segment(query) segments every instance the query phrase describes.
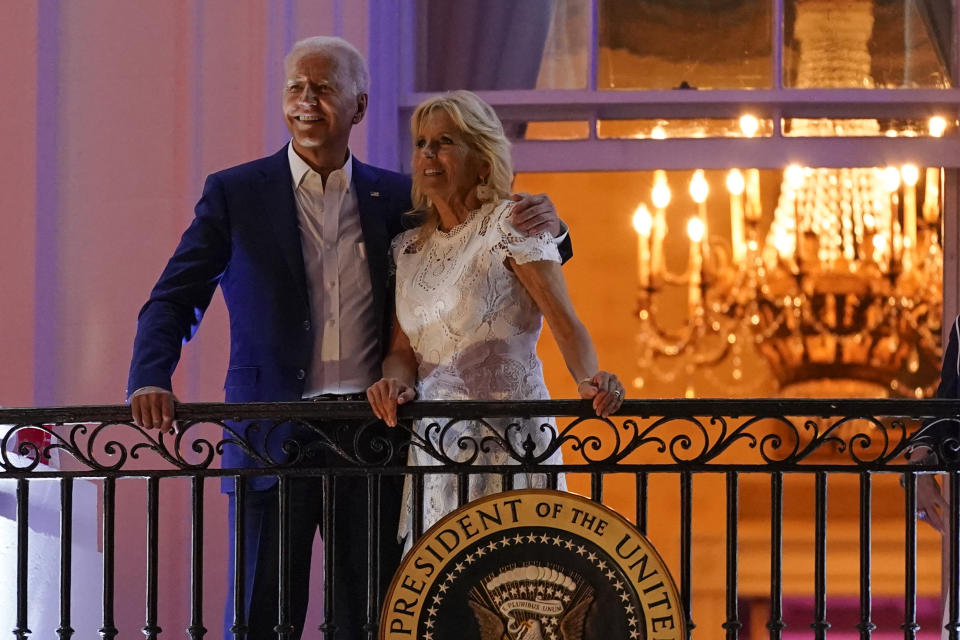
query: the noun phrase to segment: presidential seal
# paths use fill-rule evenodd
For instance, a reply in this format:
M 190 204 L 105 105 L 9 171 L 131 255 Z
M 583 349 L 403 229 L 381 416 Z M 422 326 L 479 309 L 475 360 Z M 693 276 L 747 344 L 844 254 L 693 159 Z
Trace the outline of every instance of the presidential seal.
M 630 523 L 609 508 L 575 494 L 546 490 L 519 490 L 483 497 L 446 516 L 425 533 L 408 553 L 393 580 L 381 613 L 380 640 L 605 640 L 609 638 L 640 640 L 678 640 L 684 637 L 684 618 L 674 582 L 657 550 Z

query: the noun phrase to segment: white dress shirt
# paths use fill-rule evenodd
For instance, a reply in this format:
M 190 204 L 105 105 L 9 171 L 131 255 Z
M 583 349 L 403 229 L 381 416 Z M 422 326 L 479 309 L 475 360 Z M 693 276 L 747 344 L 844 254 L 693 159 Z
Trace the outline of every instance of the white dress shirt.
M 293 182 L 311 315 L 315 338 L 311 368 L 306 377 L 304 397 L 328 393 L 339 394 L 361 392 L 381 376 L 377 340 L 378 328 L 373 308 L 372 289 L 356 194 L 352 184 L 352 155 L 348 152 L 344 166 L 330 173 L 324 187 L 321 177 L 295 152 L 292 143 L 287 147 Z

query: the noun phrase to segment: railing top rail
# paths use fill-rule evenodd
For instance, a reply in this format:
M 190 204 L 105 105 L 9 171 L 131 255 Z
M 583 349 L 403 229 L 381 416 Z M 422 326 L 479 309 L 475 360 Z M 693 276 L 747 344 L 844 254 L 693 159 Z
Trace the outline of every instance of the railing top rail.
M 724 399 L 718 398 L 626 400 L 616 416 L 681 418 L 691 416 L 766 417 L 810 416 L 823 417 L 862 416 L 917 418 L 945 418 L 960 417 L 960 400 L 944 399 L 810 399 L 776 398 Z M 177 405 L 177 419 L 195 421 L 233 419 L 326 419 L 336 417 L 342 419 L 374 419 L 366 402 L 320 402 L 302 401 L 271 403 L 185 403 Z M 589 402 L 580 400 L 540 400 L 536 401 L 420 401 L 400 408 L 400 417 L 408 419 L 438 416 L 451 417 L 529 417 L 545 415 L 560 417 L 586 417 L 592 414 Z M 125 405 L 80 405 L 74 406 L 0 409 L 0 424 L 21 424 L 130 421 L 130 408 Z
M 588 400 L 418 402 L 400 408 L 401 419 L 426 418 L 414 428 L 403 419 L 398 430 L 387 429 L 375 418 L 366 402 L 313 402 L 177 405 L 177 433 L 163 434 L 132 425 L 129 407 L 123 405 L 4 409 L 0 413 L 0 447 L 0 476 L 44 470 L 37 457 L 57 450 L 80 466 L 99 472 L 120 472 L 126 465 L 191 471 L 210 467 L 262 467 L 265 471 L 297 468 L 319 455 L 335 455 L 348 466 L 384 468 L 405 457 L 407 447 L 415 447 L 438 463 L 458 473 L 483 462 L 490 451 L 498 450 L 512 464 L 530 467 L 555 464 L 552 456 L 564 450 L 563 459 L 600 472 L 621 471 L 630 466 L 670 465 L 691 470 L 730 464 L 746 469 L 751 463 L 781 470 L 840 463 L 872 471 L 908 464 L 903 456 L 917 443 L 935 449 L 939 469 L 960 469 L 959 400 L 754 398 L 750 399 L 674 399 L 628 400 L 617 414 L 606 419 L 595 416 Z M 207 429 L 212 424 L 223 426 L 222 436 Z

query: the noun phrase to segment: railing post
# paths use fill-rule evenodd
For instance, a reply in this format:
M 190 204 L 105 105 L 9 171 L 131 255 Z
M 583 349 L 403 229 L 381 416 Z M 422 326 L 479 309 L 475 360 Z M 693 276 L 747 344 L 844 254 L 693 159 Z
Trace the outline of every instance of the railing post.
M 158 531 L 159 509 L 159 477 L 150 477 L 147 481 L 147 535 L 146 539 L 147 549 L 146 618 L 145 625 L 142 630 L 148 640 L 155 640 L 162 630 L 158 625 L 158 550 L 159 540 Z
M 290 593 L 291 586 L 290 573 L 290 502 L 291 480 L 285 475 L 280 475 L 278 479 L 278 510 L 279 524 L 278 555 L 279 564 L 278 569 L 279 574 L 278 585 L 279 590 L 278 599 L 278 623 L 274 629 L 279 639 L 284 640 L 290 637 L 294 630 L 291 620 Z M 332 530 L 325 531 L 325 537 L 333 537 Z M 326 588 L 330 588 L 329 583 Z
M 379 485 L 378 478 L 372 475 L 366 478 L 367 498 L 367 533 L 366 537 L 367 549 L 367 598 L 365 636 L 371 640 L 375 637 L 377 629 L 377 621 L 379 586 L 375 569 L 379 567 L 379 557 L 376 551 L 379 547 L 379 541 L 378 530 L 381 525 L 378 516 L 380 509 L 377 501 Z
M 323 475 L 323 512 L 322 519 L 323 523 L 324 573 L 324 622 L 318 627 L 322 633 L 324 640 L 332 640 L 336 638 L 337 627 L 334 621 L 334 595 L 333 590 L 330 586 L 335 584 L 334 580 L 336 567 L 336 559 L 333 547 L 335 520 L 335 507 L 334 502 L 335 478 L 328 473 Z
M 407 476 L 411 481 L 412 487 L 413 519 L 411 535 L 414 541 L 421 536 L 423 532 L 423 501 L 424 475 L 420 474 L 413 474 Z
M 958 620 L 960 616 L 960 605 L 958 605 L 958 591 L 960 591 L 960 552 L 960 472 L 952 471 L 949 475 L 950 498 L 949 517 L 944 519 L 947 525 L 947 533 L 949 537 L 949 586 L 947 598 L 949 617 L 945 627 L 948 631 L 950 640 L 957 640 L 960 627 Z
M 457 503 L 458 507 L 465 505 L 469 500 L 469 474 L 462 471 L 456 474 L 457 490 Z
M 207 630 L 203 625 L 203 552 L 204 477 L 195 474 L 191 480 L 192 504 L 191 548 L 191 623 L 187 630 L 192 640 L 198 640 L 202 639 Z
M 245 535 L 246 519 L 246 477 L 238 475 L 234 477 L 234 529 L 233 534 L 234 546 L 233 563 L 234 561 L 233 590 L 234 621 L 230 630 L 234 635 L 235 640 L 245 640 L 248 630 L 245 607 L 244 578 L 246 569 L 245 560 L 246 539 Z
M 680 520 L 681 532 L 681 601 L 683 605 L 686 618 L 686 633 L 687 639 L 691 638 L 693 630 L 695 626 L 692 615 L 692 599 L 691 594 L 692 582 L 692 474 L 688 470 L 680 473 L 680 498 L 681 516 Z
M 102 534 L 103 546 L 103 588 L 102 611 L 102 626 L 99 632 L 103 640 L 112 640 L 118 633 L 114 619 L 115 528 L 115 478 L 110 476 L 103 479 L 103 530 Z
M 871 520 L 872 514 L 871 504 L 872 500 L 872 476 L 867 470 L 860 473 L 859 515 L 860 581 L 860 620 L 857 626 L 860 633 L 860 640 L 870 640 L 876 625 L 871 621 L 872 611 L 871 568 L 872 524 Z
M 726 475 L 726 601 L 726 620 L 723 625 L 727 640 L 738 640 L 741 626 L 738 613 L 738 529 L 739 507 L 739 479 L 736 471 L 728 471 Z
M 60 479 L 60 497 L 61 503 L 60 526 L 60 625 L 57 630 L 60 640 L 69 640 L 74 632 L 71 626 L 72 549 L 73 493 L 73 479 L 68 477 Z
M 637 528 L 642 535 L 647 535 L 647 529 L 648 473 L 641 471 L 636 474 L 636 522 Z
M 778 471 L 771 474 L 771 565 L 770 574 L 771 578 L 770 595 L 770 619 L 767 624 L 771 640 L 780 640 L 783 630 L 786 626 L 782 616 L 782 547 L 783 489 L 783 473 Z
M 29 527 L 29 480 L 20 478 L 17 482 L 16 497 L 17 505 L 16 509 L 17 517 L 17 590 L 17 622 L 13 633 L 20 640 L 24 640 L 32 633 L 28 626 L 28 589 Z
M 919 629 L 916 618 L 916 555 L 917 533 L 916 504 L 917 476 L 913 471 L 905 473 L 905 537 L 905 580 L 904 595 L 905 619 L 902 627 L 906 640 L 914 640 Z
M 827 526 L 827 476 L 826 472 L 821 471 L 816 473 L 815 487 L 815 621 L 811 626 L 814 630 L 816 640 L 825 640 L 826 632 L 831 626 L 826 617 L 826 548 Z

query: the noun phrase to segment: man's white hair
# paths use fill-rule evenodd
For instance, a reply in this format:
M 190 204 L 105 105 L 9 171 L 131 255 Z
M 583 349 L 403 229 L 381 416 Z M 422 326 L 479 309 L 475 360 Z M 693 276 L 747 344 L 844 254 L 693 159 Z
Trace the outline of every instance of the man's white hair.
M 305 55 L 320 53 L 336 59 L 341 63 L 352 81 L 356 95 L 367 93 L 369 85 L 369 71 L 366 61 L 362 55 L 354 46 L 344 39 L 333 36 L 314 36 L 297 41 L 285 58 L 284 63 L 285 70 L 289 69 L 291 65 Z

